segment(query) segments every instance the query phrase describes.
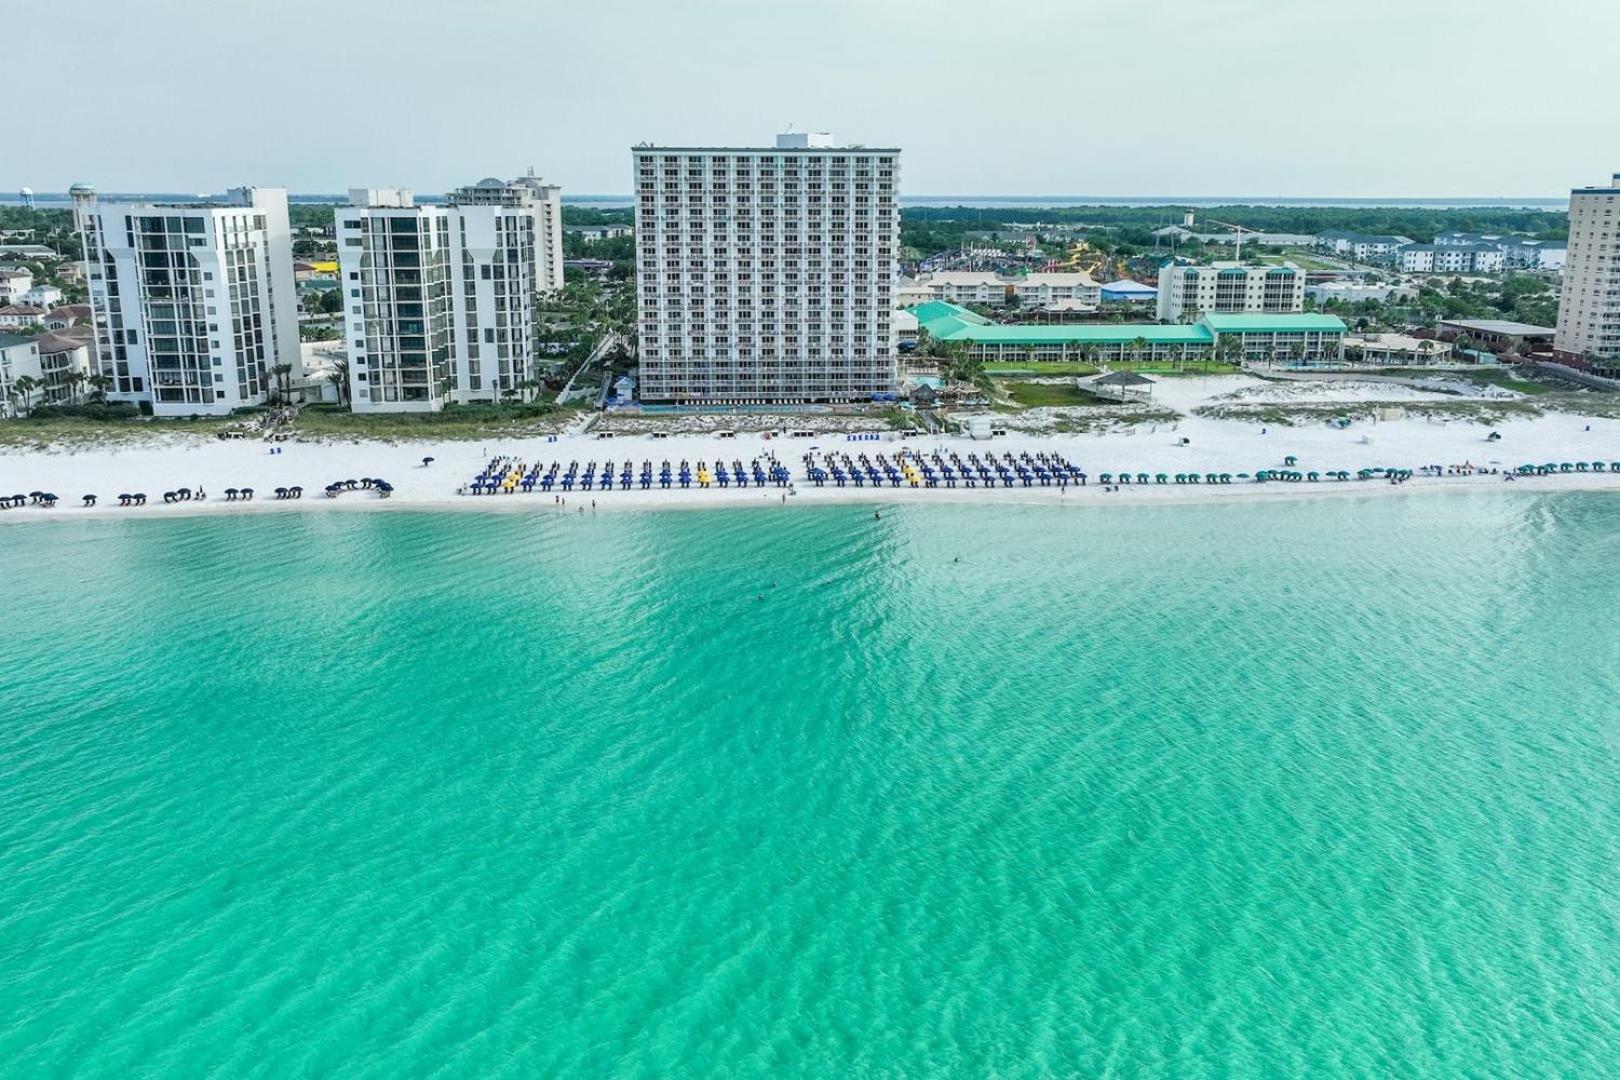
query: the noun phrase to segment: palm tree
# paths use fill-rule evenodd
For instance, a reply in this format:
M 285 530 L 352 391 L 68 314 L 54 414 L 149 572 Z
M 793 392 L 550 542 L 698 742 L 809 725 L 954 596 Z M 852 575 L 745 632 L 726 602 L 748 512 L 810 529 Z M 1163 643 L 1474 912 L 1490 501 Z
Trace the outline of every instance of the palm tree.
M 1149 344 L 1146 338 L 1142 336 L 1138 336 L 1132 341 L 1130 345 L 1133 357 L 1137 362 L 1141 362 L 1144 355 L 1149 349 Z
M 91 387 L 94 397 L 101 402 L 105 403 L 106 393 L 113 385 L 113 380 L 109 377 L 99 373 L 89 375 L 86 379 L 87 384 Z
M 1433 341 L 1429 339 L 1424 339 L 1418 347 L 1419 358 L 1422 363 L 1427 364 L 1434 347 Z
M 88 380 L 89 376 L 83 371 L 73 369 L 66 374 L 64 381 L 68 388 L 70 403 L 76 401 L 79 396 L 79 390 Z
M 336 387 L 340 405 L 345 405 L 349 403 L 349 370 L 350 366 L 348 360 L 334 360 L 333 365 L 333 370 L 326 374 L 325 378 Z
M 279 363 L 271 367 L 270 371 L 279 384 L 280 403 L 286 404 L 290 398 L 290 375 L 292 368 L 291 363 Z
M 1170 350 L 1169 355 L 1175 371 L 1180 372 L 1184 370 L 1183 366 L 1185 351 L 1182 345 L 1176 344 Z
M 23 375 L 13 381 L 12 393 L 20 399 L 22 415 L 26 416 L 31 410 L 31 398 L 33 393 L 40 385 L 39 381 L 31 376 Z

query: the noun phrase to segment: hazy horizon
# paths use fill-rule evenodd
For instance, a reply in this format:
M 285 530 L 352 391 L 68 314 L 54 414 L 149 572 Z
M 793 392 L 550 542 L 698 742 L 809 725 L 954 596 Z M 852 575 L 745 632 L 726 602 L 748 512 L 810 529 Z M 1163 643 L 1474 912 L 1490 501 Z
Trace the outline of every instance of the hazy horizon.
M 255 13 L 171 0 L 135 6 L 84 0 L 74 14 L 73 71 L 7 114 L 11 146 L 31 148 L 0 165 L 0 190 L 60 191 L 81 180 L 107 192 L 219 191 L 245 182 L 316 194 L 395 184 L 428 193 L 530 167 L 574 195 L 628 193 L 631 145 L 768 145 L 777 130 L 828 130 L 843 141 L 902 147 L 902 191 L 917 197 L 1158 199 L 1197 198 L 1300 199 L 1557 198 L 1620 170 L 1620 73 L 1609 60 L 1620 8 L 1593 0 L 1553 0 L 1533 8 L 1504 0 L 1368 1 L 1334 8 L 1275 0 L 1163 0 L 1134 4 L 1029 0 L 1016 18 L 956 0 L 836 0 L 805 6 L 714 0 L 674 8 L 632 0 L 561 9 L 485 0 L 452 11 L 416 0 L 327 6 L 294 0 Z M 6 18 L 13 58 L 62 54 L 62 20 Z

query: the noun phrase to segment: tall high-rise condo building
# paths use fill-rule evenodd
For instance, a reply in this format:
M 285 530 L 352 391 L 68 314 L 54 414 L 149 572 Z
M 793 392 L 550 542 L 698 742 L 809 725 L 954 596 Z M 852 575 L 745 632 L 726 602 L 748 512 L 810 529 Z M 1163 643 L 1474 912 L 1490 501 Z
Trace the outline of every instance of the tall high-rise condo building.
M 352 404 L 355 411 L 436 411 L 448 403 L 529 399 L 539 386 L 534 312 L 536 299 L 563 284 L 560 189 L 530 176 L 509 182 L 489 178 L 451 193 L 445 205 L 418 204 L 407 189 L 351 189 L 348 205 L 336 208 L 336 224 Z
M 94 315 L 93 372 L 111 379 L 107 397 L 148 406 L 156 416 L 227 414 L 237 407 L 263 403 L 275 387 L 274 367 L 286 363 L 299 372 L 300 355 L 286 192 L 279 188 L 240 188 L 215 201 L 188 203 L 101 203 L 90 186 L 76 183 L 71 190 L 77 226 L 84 239 L 84 268 Z
M 647 401 L 702 404 L 853 402 L 894 391 L 896 381 L 895 344 L 891 328 L 898 242 L 899 149 L 835 145 L 829 135 L 779 135 L 775 148 L 634 147 L 641 396 Z
M 1554 348 L 1582 355 L 1604 370 L 1620 368 L 1620 173 L 1615 173 L 1609 187 L 1576 188 L 1571 193 L 1568 227 L 1568 242 Z

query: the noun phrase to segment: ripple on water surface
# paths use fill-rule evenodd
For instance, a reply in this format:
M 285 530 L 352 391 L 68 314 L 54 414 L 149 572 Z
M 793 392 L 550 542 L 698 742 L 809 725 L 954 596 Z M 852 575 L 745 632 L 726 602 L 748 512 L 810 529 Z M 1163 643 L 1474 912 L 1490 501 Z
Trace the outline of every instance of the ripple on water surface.
M 588 516 L 357 514 L 0 525 L 0 580 L 7 582 L 0 708 L 0 1057 L 16 1075 L 802 1074 L 1601 1074 L 1620 1047 L 1615 854 L 1620 734 L 1620 499 L 1600 495 L 1474 496 L 1064 511 L 972 506 L 746 511 Z

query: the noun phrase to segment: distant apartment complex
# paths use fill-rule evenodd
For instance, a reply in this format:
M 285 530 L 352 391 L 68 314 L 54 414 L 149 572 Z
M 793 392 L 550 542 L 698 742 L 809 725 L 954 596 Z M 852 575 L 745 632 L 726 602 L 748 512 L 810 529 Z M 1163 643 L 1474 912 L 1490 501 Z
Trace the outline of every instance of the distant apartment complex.
M 1620 368 L 1620 274 L 1620 173 L 1615 173 L 1609 187 L 1576 188 L 1571 192 L 1568 248 L 1555 341 L 1557 350 L 1584 355 L 1606 370 Z
M 77 226 L 84 237 L 84 264 L 94 316 L 93 369 L 113 381 L 107 397 L 149 406 L 155 415 L 227 414 L 237 407 L 263 403 L 273 386 L 272 369 L 279 364 L 300 364 L 299 344 L 285 188 L 239 188 L 220 201 L 188 203 L 99 203 L 90 187 L 76 184 L 72 189 Z
M 1167 264 L 1160 269 L 1157 299 L 1157 310 L 1159 321 L 1172 323 L 1189 322 L 1206 313 L 1290 313 L 1303 311 L 1305 274 L 1294 264 L 1251 266 L 1234 262 L 1217 262 L 1206 266 Z
M 1455 232 L 1439 234 L 1432 244 L 1420 244 L 1404 236 L 1362 234 L 1337 230 L 1329 230 L 1316 235 L 1311 242 L 1318 249 L 1360 261 L 1390 264 L 1407 273 L 1492 273 L 1507 270 L 1558 270 L 1564 266 L 1566 245 L 1560 241 L 1544 241 L 1525 236 Z
M 827 135 L 779 135 L 774 148 L 657 147 L 644 144 L 633 148 L 642 398 L 647 401 L 691 404 L 851 402 L 894 391 L 896 380 L 893 297 L 898 251 L 899 149 L 836 145 Z
M 1436 235 L 1434 245 L 1441 247 L 1452 247 L 1456 246 L 1491 249 L 1502 253 L 1504 269 L 1562 270 L 1567 254 L 1567 242 L 1558 240 L 1539 240 L 1531 237 L 1496 234 L 1459 232 L 1454 231 Z
M 1366 234 L 1342 230 L 1329 230 L 1316 234 L 1312 245 L 1331 254 L 1342 255 L 1360 261 L 1374 261 L 1388 258 L 1399 248 L 1414 243 L 1412 238 L 1396 235 Z
M 535 298 L 560 287 L 563 281 L 560 190 L 531 176 L 510 182 L 490 178 L 452 192 L 445 205 L 419 205 L 405 189 L 351 189 L 349 204 L 335 212 L 352 408 L 358 412 L 440 410 L 446 403 L 492 402 L 523 396 L 538 385 L 534 318 Z
M 1507 260 L 1502 249 L 1493 245 L 1470 243 L 1437 244 L 1409 244 L 1397 250 L 1394 256 L 1395 265 L 1405 273 L 1490 273 L 1503 271 Z

